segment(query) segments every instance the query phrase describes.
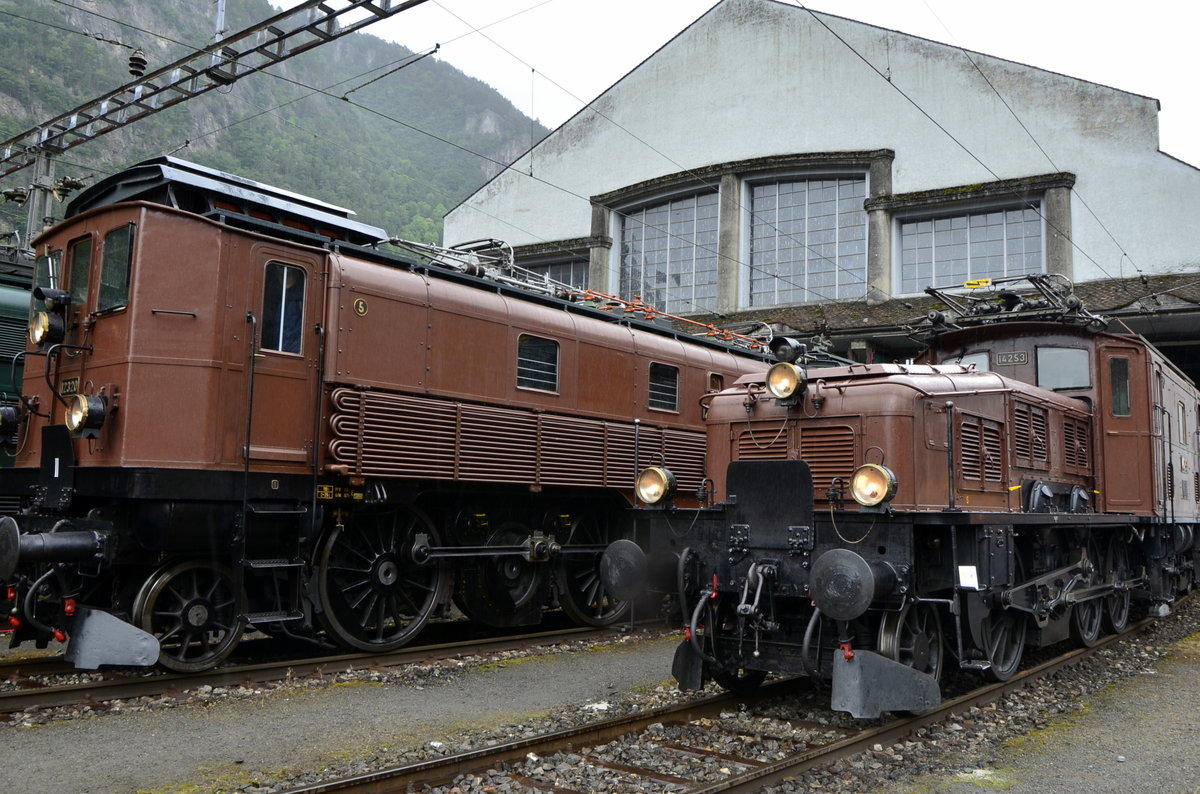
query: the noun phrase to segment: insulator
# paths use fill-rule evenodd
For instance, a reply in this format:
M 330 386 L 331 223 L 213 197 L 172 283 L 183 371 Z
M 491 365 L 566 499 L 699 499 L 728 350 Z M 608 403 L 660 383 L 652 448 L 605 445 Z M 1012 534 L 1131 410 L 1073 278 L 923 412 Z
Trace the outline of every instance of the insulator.
M 139 48 L 134 51 L 129 57 L 128 64 L 130 74 L 135 77 L 141 77 L 145 72 L 148 63 L 144 52 Z

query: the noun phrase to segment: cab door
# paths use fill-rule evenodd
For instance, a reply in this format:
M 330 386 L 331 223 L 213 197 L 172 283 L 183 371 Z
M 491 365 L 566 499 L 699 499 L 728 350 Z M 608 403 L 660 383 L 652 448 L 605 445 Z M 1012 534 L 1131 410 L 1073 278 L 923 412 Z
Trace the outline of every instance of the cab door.
M 1153 474 L 1154 470 L 1153 408 L 1145 348 L 1137 345 L 1106 344 L 1100 349 L 1100 388 L 1097 415 L 1102 462 L 1101 500 L 1107 511 L 1147 514 L 1153 512 L 1155 491 Z
M 252 404 L 249 452 L 251 460 L 310 468 L 313 464 L 315 410 L 318 397 L 318 366 L 322 339 L 317 327 L 323 316 L 323 257 L 266 244 L 255 246 L 249 282 L 250 308 L 247 320 L 253 331 L 252 387 L 248 394 Z

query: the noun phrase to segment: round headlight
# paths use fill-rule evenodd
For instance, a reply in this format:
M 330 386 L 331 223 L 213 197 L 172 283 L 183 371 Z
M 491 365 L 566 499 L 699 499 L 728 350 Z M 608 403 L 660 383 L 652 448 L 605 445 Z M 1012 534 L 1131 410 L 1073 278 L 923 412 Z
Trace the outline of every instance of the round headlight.
M 656 504 L 664 500 L 674 492 L 676 483 L 674 475 L 664 467 L 649 467 L 641 472 L 636 481 L 635 487 L 638 498 L 646 504 Z
M 29 321 L 28 330 L 28 339 L 34 346 L 42 346 L 61 341 L 63 334 L 63 326 L 62 319 L 59 315 L 44 311 L 34 312 Z
M 886 467 L 876 464 L 865 464 L 857 469 L 851 478 L 850 491 L 853 498 L 863 506 L 872 507 L 890 501 L 895 495 L 897 484 L 896 476 Z
M 103 425 L 105 410 L 105 404 L 103 398 L 91 395 L 76 394 L 71 397 L 68 405 L 65 419 L 68 429 L 72 432 L 98 429 Z
M 780 362 L 775 364 L 769 369 L 766 379 L 766 387 L 771 394 L 778 399 L 787 399 L 804 392 L 806 385 L 806 373 L 801 367 L 789 362 Z

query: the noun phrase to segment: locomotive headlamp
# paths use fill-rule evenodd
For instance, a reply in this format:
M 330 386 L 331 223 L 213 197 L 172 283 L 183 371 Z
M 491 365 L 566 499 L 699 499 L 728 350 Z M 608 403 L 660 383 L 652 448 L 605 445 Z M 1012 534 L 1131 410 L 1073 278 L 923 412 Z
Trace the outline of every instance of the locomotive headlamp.
M 67 291 L 38 286 L 32 293 L 33 300 L 28 329 L 29 342 L 38 347 L 43 347 L 61 342 L 65 334 L 66 315 L 70 302 L 70 295 Z
M 889 501 L 894 497 L 897 487 L 897 481 L 893 472 L 884 466 L 876 464 L 866 464 L 859 467 L 853 474 L 850 484 L 850 491 L 853 498 L 862 505 L 868 507 L 874 507 Z
M 66 425 L 71 432 L 86 437 L 94 437 L 102 426 L 106 417 L 107 406 L 103 396 L 76 394 L 70 398 L 66 414 Z
M 64 321 L 61 315 L 46 311 L 36 311 L 30 318 L 28 328 L 28 338 L 30 343 L 38 347 L 43 347 L 61 342 L 64 337 Z
M 780 362 L 773 365 L 768 371 L 766 378 L 766 387 L 771 394 L 778 399 L 785 400 L 796 398 L 802 395 L 806 389 L 807 377 L 804 369 L 790 362 Z
M 770 351 L 776 360 L 782 362 L 794 363 L 802 357 L 806 352 L 808 346 L 789 337 L 775 337 L 769 344 Z
M 56 312 L 61 312 L 70 302 L 70 293 L 64 290 L 55 289 L 46 287 L 36 287 L 32 293 L 35 300 L 42 302 L 47 311 Z
M 16 432 L 17 432 L 21 416 L 19 410 L 16 406 L 0 406 L 0 443 Z
M 638 475 L 635 485 L 636 494 L 645 504 L 652 505 L 665 501 L 674 493 L 676 485 L 675 477 L 671 471 L 664 467 L 650 467 L 645 469 Z

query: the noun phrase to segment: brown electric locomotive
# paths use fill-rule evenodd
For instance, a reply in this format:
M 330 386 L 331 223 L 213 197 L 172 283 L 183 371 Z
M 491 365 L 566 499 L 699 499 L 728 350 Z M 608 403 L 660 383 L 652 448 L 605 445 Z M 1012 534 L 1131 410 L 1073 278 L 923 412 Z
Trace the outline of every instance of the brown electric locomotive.
M 767 672 L 808 675 L 831 683 L 833 707 L 860 717 L 928 709 L 940 700 L 939 677 L 948 662 L 1004 681 L 1018 670 L 1024 650 L 1073 638 L 1086 646 L 1127 626 L 1134 602 L 1161 616 L 1177 596 L 1196 585 L 1200 556 L 1196 535 L 1200 503 L 1197 391 L 1185 376 L 1142 338 L 1103 332 L 1105 321 L 1085 311 L 1061 276 L 1027 276 L 1032 292 L 1019 295 L 1013 278 L 979 282 L 966 294 L 930 288 L 949 308 L 928 317 L 927 350 L 918 363 L 816 366 L 801 344 L 783 337 L 771 343 L 779 361 L 763 376 L 749 375 L 707 401 L 708 451 L 717 502 L 693 510 L 674 506 L 670 467 L 650 467 L 639 477 L 641 545 L 620 539 L 605 553 L 603 577 L 623 597 L 645 586 L 678 596 L 687 635 L 675 656 L 674 673 L 683 688 L 697 688 L 710 678 L 732 689 L 755 687 Z
M 480 252 L 386 253 L 387 236 L 337 207 L 175 159 L 160 157 L 93 185 L 70 205 L 67 219 L 35 240 L 38 255 L 21 405 L 2 417 L 17 437 L 15 467 L 0 471 L 0 495 L 21 499 L 21 509 L 0 519 L 0 574 L 13 642 L 71 638 L 67 657 L 80 666 L 154 663 L 181 671 L 209 668 L 227 657 L 247 626 L 368 650 L 398 648 L 453 601 L 468 617 L 497 627 L 534 623 L 549 603 L 585 624 L 617 621 L 627 605 L 606 592 L 596 576 L 599 554 L 622 530 L 638 467 L 661 461 L 696 489 L 705 475 L 700 397 L 765 366 L 762 357 L 676 332 L 668 325 L 515 284 L 515 269 Z

